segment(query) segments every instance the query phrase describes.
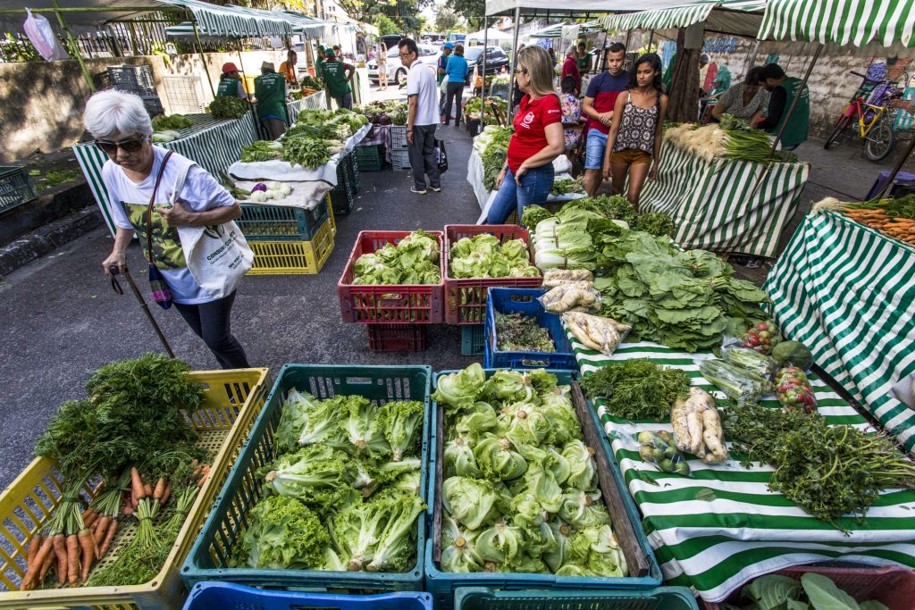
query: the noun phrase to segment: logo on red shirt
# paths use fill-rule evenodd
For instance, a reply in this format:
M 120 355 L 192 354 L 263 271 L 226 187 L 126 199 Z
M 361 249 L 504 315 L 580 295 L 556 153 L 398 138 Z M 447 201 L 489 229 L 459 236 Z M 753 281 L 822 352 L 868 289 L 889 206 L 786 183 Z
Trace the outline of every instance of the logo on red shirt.
M 529 111 L 521 120 L 520 126 L 529 129 L 531 126 L 531 124 L 534 120 L 535 116 L 533 111 Z

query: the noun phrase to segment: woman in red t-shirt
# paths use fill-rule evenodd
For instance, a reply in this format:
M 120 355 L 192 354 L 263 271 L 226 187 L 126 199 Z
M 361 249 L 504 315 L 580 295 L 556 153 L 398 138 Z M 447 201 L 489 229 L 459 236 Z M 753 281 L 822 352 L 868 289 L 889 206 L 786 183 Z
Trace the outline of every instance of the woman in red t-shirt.
M 527 46 L 519 52 L 514 72 L 517 86 L 524 93 L 514 120 L 514 131 L 507 152 L 507 161 L 496 181 L 498 192 L 492 203 L 486 219 L 486 224 L 502 224 L 514 208 L 517 212 L 519 225 L 526 205 L 545 203 L 552 187 L 554 176 L 552 161 L 565 151 L 560 100 L 552 89 L 553 69 L 548 53 L 539 46 Z

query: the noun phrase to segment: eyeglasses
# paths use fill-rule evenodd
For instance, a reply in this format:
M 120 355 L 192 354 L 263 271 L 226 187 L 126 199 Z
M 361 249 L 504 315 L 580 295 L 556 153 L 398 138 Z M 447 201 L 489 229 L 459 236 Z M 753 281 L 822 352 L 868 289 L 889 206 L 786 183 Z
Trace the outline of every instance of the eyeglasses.
M 104 152 L 109 155 L 113 155 L 116 154 L 118 147 L 128 153 L 133 153 L 140 150 L 145 140 L 145 136 L 140 136 L 139 138 L 135 139 L 124 140 L 119 142 L 111 142 L 96 140 L 95 145 Z
M 527 75 L 529 71 L 525 68 L 517 68 L 514 70 L 514 74 L 522 74 Z
M 408 57 L 412 55 L 413 54 L 411 51 L 408 51 L 404 52 L 400 52 L 399 55 L 401 57 Z

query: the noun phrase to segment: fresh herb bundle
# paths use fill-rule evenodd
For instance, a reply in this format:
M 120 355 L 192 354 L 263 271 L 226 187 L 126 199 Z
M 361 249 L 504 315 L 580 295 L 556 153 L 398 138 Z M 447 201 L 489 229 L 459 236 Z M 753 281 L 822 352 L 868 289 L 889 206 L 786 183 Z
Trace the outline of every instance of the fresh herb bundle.
M 646 359 L 636 359 L 618 363 L 608 364 L 582 380 L 581 385 L 591 399 L 604 399 L 606 409 L 612 416 L 632 420 L 648 419 L 655 420 L 664 420 L 668 418 L 672 406 L 678 398 L 685 398 L 689 393 L 690 379 L 685 372 L 678 369 L 662 367 Z
M 547 330 L 539 325 L 536 317 L 530 316 L 521 313 L 497 314 L 495 322 L 498 341 L 498 349 L 502 351 L 523 352 L 556 352 L 555 343 Z

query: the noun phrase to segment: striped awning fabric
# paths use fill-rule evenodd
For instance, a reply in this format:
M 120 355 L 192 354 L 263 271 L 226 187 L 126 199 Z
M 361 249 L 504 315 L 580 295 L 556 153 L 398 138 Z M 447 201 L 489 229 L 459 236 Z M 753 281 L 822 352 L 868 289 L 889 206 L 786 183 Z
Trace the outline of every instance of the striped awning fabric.
M 185 8 L 193 14 L 200 34 L 211 36 L 245 37 L 264 36 L 282 36 L 296 33 L 295 18 L 285 14 L 234 6 L 218 6 L 197 0 L 158 0 L 164 4 Z
M 596 406 L 625 481 L 644 518 L 642 522 L 668 584 L 694 587 L 704 600 L 717 603 L 755 577 L 788 566 L 836 560 L 875 565 L 896 563 L 915 568 L 915 490 L 886 490 L 861 523 L 843 517 L 838 525 L 850 529 L 847 536 L 838 527 L 817 520 L 779 493 L 771 492 L 766 485 L 774 469 L 769 465 L 754 463 L 745 469 L 734 455 L 724 464 L 709 465 L 689 455 L 690 477 L 663 473 L 642 459 L 636 437 L 641 430 L 673 430 L 669 422 L 627 421 L 610 416 L 599 400 Z M 585 347 L 569 336 L 583 377 L 609 363 L 644 357 L 660 365 L 685 370 L 693 384 L 713 393 L 717 389 L 702 377 L 697 365 L 713 354 L 690 354 L 649 342 L 622 344 L 611 358 Z M 868 422 L 822 381 L 811 375 L 811 382 L 818 401 L 818 410 L 831 425 L 844 424 L 868 431 Z M 762 400 L 761 405 L 777 409 L 780 405 L 771 395 Z
M 600 19 L 601 24 L 608 30 L 651 29 L 685 28 L 697 23 L 705 22 L 713 9 L 722 9 L 749 13 L 762 12 L 766 6 L 766 0 L 701 0 L 696 2 L 677 7 L 611 15 Z
M 915 3 L 910 0 L 769 0 L 758 37 L 761 41 L 766 39 L 785 40 L 814 41 L 827 44 L 862 46 L 874 42 L 887 46 L 901 44 L 906 47 L 915 47 Z

